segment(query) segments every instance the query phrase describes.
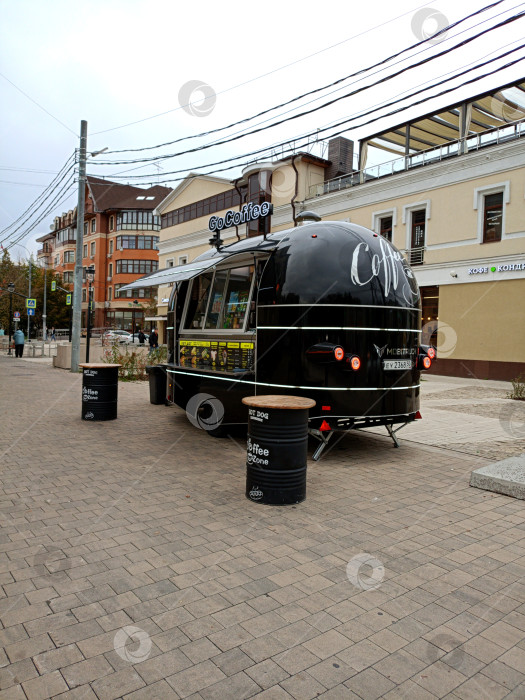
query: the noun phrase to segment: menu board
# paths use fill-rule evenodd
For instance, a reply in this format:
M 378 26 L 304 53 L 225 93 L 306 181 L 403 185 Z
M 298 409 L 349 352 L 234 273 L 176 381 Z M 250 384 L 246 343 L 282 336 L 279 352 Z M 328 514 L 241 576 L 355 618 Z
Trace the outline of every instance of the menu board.
M 237 369 L 252 369 L 254 358 L 254 342 L 195 340 L 179 340 L 179 364 L 183 367 L 231 372 Z

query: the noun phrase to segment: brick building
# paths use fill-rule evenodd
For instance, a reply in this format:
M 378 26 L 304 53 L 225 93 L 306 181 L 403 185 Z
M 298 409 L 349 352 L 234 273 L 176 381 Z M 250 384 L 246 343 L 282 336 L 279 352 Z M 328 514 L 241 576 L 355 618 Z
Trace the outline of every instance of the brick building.
M 150 306 L 156 291 L 152 288 L 143 288 L 121 293 L 120 287 L 158 269 L 158 233 L 160 229 L 160 217 L 153 214 L 153 209 L 171 192 L 169 188 L 158 186 L 145 189 L 88 176 L 86 186 L 86 196 L 82 264 L 84 271 L 82 293 L 82 328 L 87 325 L 88 287 L 85 271 L 91 264 L 95 267 L 93 324 L 95 328 L 110 327 L 131 330 L 133 321 L 141 328 L 145 326 L 146 308 Z M 49 233 L 36 240 L 44 245 L 38 252 L 38 259 L 62 275 L 66 285 L 73 285 L 76 248 L 76 208 L 56 217 Z

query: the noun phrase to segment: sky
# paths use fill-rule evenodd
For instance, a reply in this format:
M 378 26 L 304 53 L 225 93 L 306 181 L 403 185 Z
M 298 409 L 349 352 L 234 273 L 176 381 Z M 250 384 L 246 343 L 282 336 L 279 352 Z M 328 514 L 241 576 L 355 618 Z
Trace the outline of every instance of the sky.
M 17 260 L 37 251 L 36 238 L 47 232 L 55 216 L 76 206 L 77 191 L 72 168 L 47 202 L 34 204 L 32 219 L 24 215 L 78 148 L 81 119 L 88 121 L 88 152 L 108 151 L 88 159 L 88 174 L 138 185 L 163 184 L 174 188 L 189 171 L 211 172 L 227 166 L 210 164 L 237 157 L 234 168 L 216 174 L 229 179 L 239 176 L 243 166 L 256 158 L 248 153 L 295 141 L 295 148 L 326 156 L 326 144 L 299 138 L 405 95 L 404 111 L 366 125 L 367 118 L 356 119 L 344 134 L 355 141 L 424 113 L 524 77 L 524 60 L 503 71 L 496 70 L 507 62 L 525 57 L 524 49 L 444 85 L 458 89 L 410 109 L 410 93 L 420 92 L 419 98 L 435 95 L 439 88 L 423 89 L 461 70 L 520 46 L 525 32 L 525 18 L 521 18 L 437 59 L 410 70 L 410 65 L 454 46 L 460 41 L 524 10 L 525 3 L 506 0 L 434 40 L 434 32 L 484 7 L 490 2 L 440 0 L 427 2 L 375 0 L 357 3 L 345 1 L 288 3 L 272 0 L 256 5 L 244 1 L 185 3 L 163 0 L 0 0 L 0 97 L 1 101 L 0 202 L 0 241 L 6 247 L 21 238 L 10 250 Z M 243 124 L 212 135 L 196 136 L 247 118 L 379 62 L 420 41 L 425 43 L 380 67 Z M 170 158 L 161 158 L 287 118 L 336 98 L 342 99 L 313 113 L 228 143 Z M 111 153 L 122 149 L 143 149 L 179 139 L 186 140 L 164 147 L 135 152 Z M 491 70 L 493 74 L 461 88 L 461 82 Z M 399 70 L 402 74 L 375 87 L 366 86 Z M 149 163 L 122 162 L 145 157 L 152 159 Z M 360 87 L 368 87 L 352 97 L 342 96 Z

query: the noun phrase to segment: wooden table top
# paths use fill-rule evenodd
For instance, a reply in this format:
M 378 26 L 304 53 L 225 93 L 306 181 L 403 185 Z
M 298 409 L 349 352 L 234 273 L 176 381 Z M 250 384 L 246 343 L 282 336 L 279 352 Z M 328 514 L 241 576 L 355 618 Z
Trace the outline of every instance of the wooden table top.
M 301 397 L 285 395 L 259 395 L 257 396 L 250 396 L 242 399 L 242 403 L 248 406 L 262 408 L 289 409 L 308 409 L 316 405 L 316 401 L 311 399 Z

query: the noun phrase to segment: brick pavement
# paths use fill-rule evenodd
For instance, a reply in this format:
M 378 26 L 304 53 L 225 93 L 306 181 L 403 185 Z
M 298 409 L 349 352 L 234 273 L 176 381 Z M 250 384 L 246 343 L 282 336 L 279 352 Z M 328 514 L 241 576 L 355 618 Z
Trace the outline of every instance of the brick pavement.
M 346 436 L 318 463 L 309 462 L 307 501 L 295 507 L 273 508 L 251 503 L 244 498 L 244 447 L 241 440 L 213 440 L 190 425 L 178 408 L 149 405 L 147 384 L 120 384 L 118 421 L 91 424 L 80 420 L 80 377 L 40 364 L 0 356 L 0 451 L 2 468 L 0 558 L 0 700 L 52 698 L 85 700 L 193 698 L 332 699 L 488 700 L 525 697 L 525 535 L 523 502 L 468 487 L 470 471 L 489 461 L 475 452 L 477 443 L 496 441 L 501 455 L 514 448 L 515 439 L 496 410 L 490 415 L 453 410 L 457 399 L 467 406 L 500 404 L 502 386 L 482 383 L 487 395 L 479 397 L 479 383 L 431 378 L 424 383 L 423 422 L 410 427 L 399 451 L 383 436 L 361 433 Z M 437 446 L 451 436 L 449 449 Z

